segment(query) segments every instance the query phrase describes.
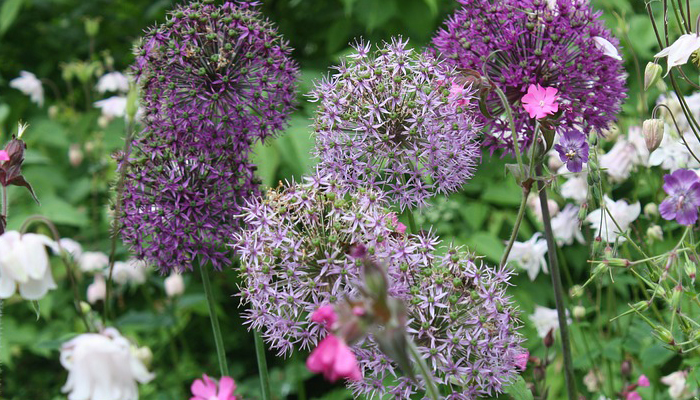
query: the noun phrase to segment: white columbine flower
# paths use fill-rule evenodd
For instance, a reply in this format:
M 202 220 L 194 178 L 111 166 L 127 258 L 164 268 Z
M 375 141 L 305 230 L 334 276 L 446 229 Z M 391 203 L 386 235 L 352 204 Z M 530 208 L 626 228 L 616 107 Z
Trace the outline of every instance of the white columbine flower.
M 551 309 L 537 305 L 536 304 L 534 313 L 528 317 L 537 330 L 539 338 L 544 338 L 550 330 L 557 330 L 559 327 L 558 318 L 556 309 Z M 571 323 L 570 319 L 567 319 L 567 324 Z
M 150 382 L 154 376 L 137 356 L 137 349 L 114 328 L 107 328 L 101 334 L 91 333 L 82 334 L 63 344 L 61 349 L 60 360 L 63 367 L 68 370 L 68 376 L 66 384 L 62 387 L 62 392 L 68 393 L 68 400 L 138 400 L 137 382 L 142 383 Z
M 96 85 L 96 89 L 99 93 L 112 92 L 128 92 L 129 88 L 129 82 L 127 77 L 123 74 L 119 72 L 111 72 L 102 76 L 98 81 Z
M 641 212 L 641 207 L 639 202 L 629 204 L 623 200 L 614 201 L 604 194 L 604 199 L 605 205 L 614 219 L 613 221 L 607 211 L 600 209 L 593 210 L 587 217 L 585 221 L 589 222 L 596 231 L 596 237 L 599 236 L 605 241 L 609 243 L 614 243 L 618 238 L 619 234 L 627 230 L 632 222 L 638 218 Z M 624 237 L 619 240 L 624 241 Z
M 618 140 L 610 151 L 600 157 L 600 166 L 606 169 L 606 172 L 613 182 L 624 182 L 630 175 L 635 162 L 636 154 L 636 147 L 626 139 L 622 138 Z
M 100 274 L 96 274 L 93 282 L 88 286 L 86 295 L 87 299 L 90 304 L 94 304 L 98 301 L 105 300 L 106 296 L 106 283 L 104 277 Z
M 602 51 L 605 55 L 618 60 L 622 61 L 622 57 L 620 56 L 618 51 L 616 47 L 610 42 L 606 39 L 602 37 L 597 36 L 592 38 L 596 47 L 597 48 Z
M 59 240 L 60 247 L 64 250 L 69 254 L 75 259 L 79 259 L 82 254 L 82 246 L 76 241 L 72 239 L 68 238 L 63 238 Z
M 540 232 L 534 234 L 532 238 L 525 242 L 515 242 L 512 247 L 510 254 L 508 255 L 507 262 L 514 262 L 527 271 L 529 278 L 533 281 L 537 276 L 541 268 L 546 273 L 548 273 L 547 264 L 544 257 L 547 252 L 547 247 L 546 240 L 542 238 Z
M 40 300 L 51 289 L 55 289 L 57 286 L 53 278 L 46 247 L 50 247 L 56 253 L 57 249 L 55 242 L 43 235 L 28 233 L 21 235 L 16 231 L 6 231 L 0 238 L 0 298 L 9 298 L 14 294 L 18 285 L 20 295 L 27 300 Z
M 676 399 L 684 400 L 693 398 L 697 391 L 691 391 L 689 386 L 686 385 L 686 381 L 688 373 L 687 371 L 678 371 L 666 376 L 661 378 L 661 382 L 669 386 L 668 392 L 671 398 L 675 400 Z
M 653 57 L 658 58 L 667 57 L 667 63 L 668 61 L 666 76 L 674 66 L 683 65 L 687 63 L 691 54 L 700 48 L 700 36 L 694 33 L 691 33 L 680 36 L 675 42 L 658 53 Z
M 21 91 L 24 94 L 30 96 L 30 100 L 40 106 L 43 106 L 44 98 L 44 90 L 41 81 L 33 73 L 25 71 L 20 71 L 20 77 L 14 79 L 10 81 L 9 86 Z
M 117 117 L 121 117 L 125 116 L 126 111 L 127 99 L 125 96 L 112 96 L 112 97 L 95 102 L 94 106 L 101 109 L 102 114 L 105 118 L 110 119 Z
M 105 269 L 109 264 L 109 257 L 105 254 L 101 252 L 85 252 L 78 258 L 78 264 L 81 270 L 85 272 L 101 271 Z
M 584 243 L 584 238 L 579 227 L 579 222 L 578 217 L 579 207 L 575 206 L 571 204 L 567 204 L 551 221 L 552 230 L 559 246 L 566 245 L 572 245 L 575 238 L 580 243 Z
M 182 275 L 176 272 L 172 272 L 171 275 L 164 280 L 164 286 L 167 297 L 173 297 L 178 296 L 184 293 L 184 281 Z
M 146 280 L 146 274 L 147 266 L 145 262 L 134 259 L 131 259 L 125 262 L 115 262 L 113 269 L 112 276 L 115 282 L 121 285 L 128 283 L 137 284 L 143 284 Z
M 582 172 L 571 175 L 561 186 L 561 195 L 565 198 L 574 200 L 576 203 L 580 204 L 586 202 L 588 194 L 587 171 L 585 168 Z

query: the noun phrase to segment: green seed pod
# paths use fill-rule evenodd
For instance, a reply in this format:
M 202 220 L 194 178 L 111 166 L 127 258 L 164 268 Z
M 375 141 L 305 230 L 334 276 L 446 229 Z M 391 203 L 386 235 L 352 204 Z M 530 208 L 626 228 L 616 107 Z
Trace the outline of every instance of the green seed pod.
M 645 69 L 644 78 L 644 90 L 646 91 L 658 82 L 661 76 L 662 72 L 662 67 L 658 64 L 654 62 L 648 62 Z

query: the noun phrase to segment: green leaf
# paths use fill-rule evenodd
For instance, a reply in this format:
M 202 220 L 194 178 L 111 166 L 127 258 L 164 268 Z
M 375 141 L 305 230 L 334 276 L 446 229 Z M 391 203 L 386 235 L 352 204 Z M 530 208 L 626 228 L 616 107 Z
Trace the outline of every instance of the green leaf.
M 267 187 L 273 186 L 280 159 L 277 148 L 270 143 L 262 144 L 258 142 L 253 150 L 252 161 L 257 167 L 257 176 L 262 180 L 262 184 Z
M 438 11 L 438 4 L 437 0 L 424 0 L 425 4 L 429 7 L 430 11 L 433 16 L 437 15 Z
M 0 37 L 2 37 L 11 26 L 15 20 L 25 0 L 5 0 L 0 10 Z
M 533 396 L 531 392 L 528 388 L 522 376 L 518 376 L 516 380 L 510 385 L 504 388 L 504 392 L 509 395 L 516 400 L 532 400 Z
M 505 248 L 502 240 L 486 232 L 478 232 L 468 238 L 465 242 L 471 250 L 478 254 L 486 256 L 487 259 L 493 262 L 499 262 L 501 256 Z
M 520 188 L 511 181 L 507 181 L 509 182 L 496 185 L 486 186 L 481 199 L 489 203 L 504 206 L 511 206 L 518 207 L 520 203 L 522 192 Z
M 485 204 L 480 202 L 470 202 L 464 206 L 459 208 L 459 212 L 462 216 L 468 225 L 474 230 L 479 230 L 482 226 L 488 215 L 490 211 L 489 207 Z

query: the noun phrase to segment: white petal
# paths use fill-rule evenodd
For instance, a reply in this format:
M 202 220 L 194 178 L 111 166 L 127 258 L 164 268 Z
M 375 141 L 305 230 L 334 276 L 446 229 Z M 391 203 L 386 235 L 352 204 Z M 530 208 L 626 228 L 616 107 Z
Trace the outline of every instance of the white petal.
M 622 61 L 622 57 L 620 56 L 618 51 L 616 47 L 610 42 L 606 39 L 602 37 L 597 36 L 592 38 L 597 48 L 602 51 L 605 55 L 618 60 Z
M 19 291 L 21 296 L 27 300 L 39 300 L 44 297 L 49 290 L 57 288 L 57 286 L 53 278 L 52 273 L 50 268 L 46 268 L 44 275 L 41 279 L 31 279 L 27 282 L 19 285 Z

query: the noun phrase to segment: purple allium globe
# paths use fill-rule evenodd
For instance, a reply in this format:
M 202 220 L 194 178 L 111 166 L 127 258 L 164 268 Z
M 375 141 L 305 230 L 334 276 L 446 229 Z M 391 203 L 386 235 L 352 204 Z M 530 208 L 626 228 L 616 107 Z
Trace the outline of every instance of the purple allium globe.
M 308 316 L 321 306 L 334 303 L 344 298 L 357 296 L 357 286 L 362 270 L 362 264 L 348 254 L 352 244 L 363 243 L 370 254 L 388 266 L 389 276 L 397 283 L 390 293 L 397 296 L 406 292 L 408 286 L 400 283 L 400 271 L 415 270 L 417 265 L 425 260 L 425 254 L 432 250 L 433 239 L 428 237 L 424 239 L 399 233 L 394 224 L 395 215 L 390 212 L 382 195 L 369 191 L 361 190 L 350 196 L 340 194 L 335 182 L 317 175 L 303 184 L 295 184 L 268 191 L 265 198 L 252 200 L 243 210 L 241 217 L 248 229 L 235 234 L 233 243 L 241 262 L 241 274 L 244 280 L 240 290 L 241 301 L 251 307 L 243 314 L 251 328 L 263 329 L 263 335 L 270 346 L 281 354 L 291 354 L 295 345 L 308 349 L 316 345 L 319 338 L 324 332 L 321 325 L 309 322 Z
M 524 352 L 521 346 L 522 338 L 517 331 L 520 324 L 518 313 L 506 291 L 512 272 L 507 268 L 494 269 L 484 264 L 477 265 L 472 255 L 458 248 L 448 247 L 444 254 L 425 253 L 426 260 L 419 265 L 419 269 L 408 271 L 405 280 L 409 285 L 409 290 L 403 298 L 409 305 L 409 332 L 432 371 L 438 384 L 451 387 L 454 392 L 450 399 L 473 399 L 496 395 L 518 375 L 517 360 Z M 364 370 L 365 380 L 351 385 L 356 394 L 363 394 L 370 398 L 383 398 L 388 393 L 394 398 L 409 398 L 411 394 L 425 389 L 416 387 L 409 379 L 402 377 L 400 372 L 377 348 L 371 338 L 355 348 L 360 364 Z
M 592 10 L 588 0 L 457 0 L 464 6 L 448 19 L 433 41 L 435 49 L 455 66 L 482 72 L 484 68 L 492 83 L 503 91 L 513 109 L 519 145 L 529 147 L 535 128 L 535 120 L 529 117 L 520 103 L 529 85 L 537 84 L 558 89 L 561 115 L 558 121 L 562 128 L 602 132 L 613 122 L 626 96 L 625 80 L 626 76 L 621 58 L 602 46 L 602 42 L 614 49 L 618 43 L 599 18 L 601 13 Z M 512 151 L 513 144 L 509 124 L 497 94 L 492 92 L 486 96 L 486 105 L 493 118 L 486 118 L 487 130 L 491 132 L 483 142 L 492 152 L 500 147 Z
M 383 191 L 391 202 L 399 203 L 401 209 L 425 205 L 427 199 L 436 193 L 447 193 L 459 190 L 471 176 L 481 157 L 476 135 L 481 126 L 475 121 L 472 89 L 459 83 L 463 81 L 457 71 L 439 59 L 407 48 L 407 41 L 395 37 L 372 54 L 370 44 L 361 42 L 354 45 L 355 51 L 336 67 L 337 73 L 318 82 L 310 97 L 320 104 L 313 124 L 317 135 L 315 153 L 320 159 L 319 168 L 321 174 L 334 176 L 348 187 L 367 186 Z
M 144 91 L 144 107 L 149 114 L 158 114 L 160 124 L 173 126 L 162 133 L 169 139 L 179 141 L 186 140 L 189 145 L 207 150 L 208 146 L 224 142 L 234 150 L 246 152 L 252 143 L 275 135 L 286 127 L 288 115 L 293 111 L 298 66 L 290 57 L 291 49 L 272 24 L 256 10 L 256 3 L 226 2 L 220 6 L 212 5 L 213 1 L 204 1 L 178 7 L 169 13 L 166 23 L 149 30 L 135 50 L 136 60 L 134 69 L 139 83 Z

